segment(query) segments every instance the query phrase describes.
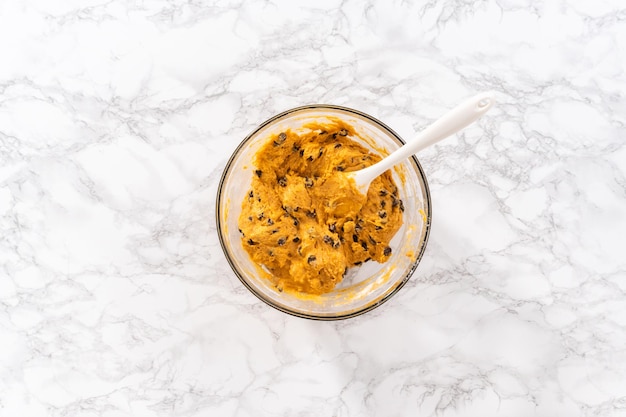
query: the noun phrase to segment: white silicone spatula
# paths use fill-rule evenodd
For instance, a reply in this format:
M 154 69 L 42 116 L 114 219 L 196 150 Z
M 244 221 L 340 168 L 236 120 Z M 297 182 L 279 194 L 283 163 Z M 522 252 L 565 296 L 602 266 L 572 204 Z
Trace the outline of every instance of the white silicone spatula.
M 416 137 L 377 163 L 361 170 L 345 173 L 353 178 L 360 193 L 367 194 L 371 181 L 393 166 L 423 149 L 461 130 L 484 115 L 492 106 L 494 102 L 493 93 L 485 92 L 472 97 L 445 114 L 423 131 Z

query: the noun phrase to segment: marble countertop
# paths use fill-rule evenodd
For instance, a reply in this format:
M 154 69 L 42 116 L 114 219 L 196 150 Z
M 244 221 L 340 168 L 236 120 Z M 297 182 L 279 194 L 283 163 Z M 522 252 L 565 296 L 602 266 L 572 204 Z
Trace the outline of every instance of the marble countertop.
M 0 416 L 551 416 L 626 416 L 626 74 L 626 10 L 621 1 L 532 1 L 516 0 L 397 2 L 318 1 L 299 4 L 288 1 L 59 1 L 31 0 L 0 3 Z M 466 97 L 483 90 L 495 90 L 498 103 L 479 123 L 418 155 L 430 181 L 434 212 L 430 239 L 423 260 L 409 283 L 385 305 L 363 316 L 338 322 L 318 322 L 289 316 L 264 305 L 241 285 L 225 260 L 215 230 L 215 204 L 218 181 L 228 157 L 243 137 L 267 117 L 300 104 L 327 103 L 357 108 L 382 120 L 408 138 Z

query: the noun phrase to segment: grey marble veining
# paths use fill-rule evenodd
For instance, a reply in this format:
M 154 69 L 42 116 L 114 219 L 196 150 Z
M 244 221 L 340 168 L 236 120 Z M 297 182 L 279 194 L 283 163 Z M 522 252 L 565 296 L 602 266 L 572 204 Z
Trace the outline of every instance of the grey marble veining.
M 84 2 L 31 0 L 0 3 L 0 416 L 416 416 L 626 416 L 626 148 L 624 144 L 626 116 L 626 9 L 621 1 L 495 1 L 363 2 L 215 1 L 211 2 L 90 0 Z M 430 181 L 434 209 L 431 236 L 423 261 L 409 283 L 388 303 L 361 317 L 333 323 L 308 321 L 285 315 L 258 301 L 239 283 L 222 254 L 215 228 L 215 196 L 222 169 L 233 149 L 258 123 L 287 108 L 308 103 L 331 103 L 356 108 L 377 117 L 408 138 L 466 97 L 483 90 L 496 90 L 497 106 L 475 125 L 418 155 Z

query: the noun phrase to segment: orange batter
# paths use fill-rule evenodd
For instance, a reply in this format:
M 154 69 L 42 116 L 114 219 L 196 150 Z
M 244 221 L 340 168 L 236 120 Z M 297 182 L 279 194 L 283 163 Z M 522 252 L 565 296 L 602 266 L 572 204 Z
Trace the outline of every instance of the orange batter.
M 372 181 L 366 197 L 360 194 L 353 184 L 342 172 L 357 171 L 382 159 L 349 138 L 356 135 L 352 126 L 335 119 L 331 124 L 308 124 L 309 133 L 299 134 L 288 130 L 270 138 L 255 156 L 255 169 L 251 188 L 243 202 L 239 225 L 244 247 L 254 261 L 270 272 L 277 289 L 312 294 L 320 294 L 331 291 L 342 279 L 349 268 L 371 260 L 385 262 L 391 254 L 390 241 L 402 224 L 403 203 L 398 197 L 398 191 L 389 171 Z

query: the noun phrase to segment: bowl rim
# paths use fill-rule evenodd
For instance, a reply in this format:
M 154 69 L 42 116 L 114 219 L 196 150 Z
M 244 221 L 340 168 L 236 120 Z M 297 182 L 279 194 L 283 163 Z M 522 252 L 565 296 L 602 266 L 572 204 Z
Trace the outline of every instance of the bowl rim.
M 295 310 L 274 303 L 258 292 L 243 276 L 234 263 L 226 244 L 220 220 L 222 212 L 221 208 L 222 194 L 225 180 L 230 168 L 239 152 L 255 134 L 268 125 L 290 114 L 306 110 L 325 109 L 342 111 L 355 114 L 366 119 L 385 130 L 402 145 L 406 143 L 394 130 L 378 119 L 364 112 L 344 106 L 328 104 L 309 104 L 288 109 L 271 117 L 254 128 L 238 145 L 233 151 L 222 172 L 217 190 L 216 201 L 216 227 L 221 248 L 231 268 L 239 280 L 249 291 L 266 304 L 275 309 L 293 316 L 303 318 L 321 321 L 330 321 L 347 319 L 359 316 L 376 308 L 385 303 L 403 288 L 417 268 L 424 254 L 429 239 L 432 216 L 432 202 L 427 178 L 419 161 L 415 155 L 411 156 L 423 181 L 424 200 L 426 204 L 423 244 L 413 263 L 400 282 L 393 290 L 378 300 L 365 305 L 361 308 L 354 309 L 344 313 L 326 316 L 311 314 Z

